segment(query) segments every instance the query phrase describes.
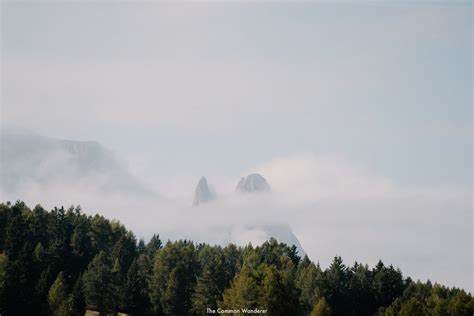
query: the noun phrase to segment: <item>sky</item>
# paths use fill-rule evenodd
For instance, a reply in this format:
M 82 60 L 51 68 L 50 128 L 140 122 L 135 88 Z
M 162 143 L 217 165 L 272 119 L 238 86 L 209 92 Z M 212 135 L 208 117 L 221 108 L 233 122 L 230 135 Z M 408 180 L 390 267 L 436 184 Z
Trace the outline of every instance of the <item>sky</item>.
M 166 166 L 157 175 L 168 176 L 178 171 L 208 174 L 225 172 L 233 174 L 279 155 L 308 150 L 342 155 L 405 183 L 434 184 L 471 184 L 472 133 L 472 15 L 470 3 L 437 2 L 433 4 L 412 2 L 402 4 L 250 3 L 135 3 L 77 2 L 64 4 L 56 2 L 4 2 L 2 6 L 3 124 L 26 128 L 48 135 L 63 138 L 97 140 L 131 158 L 146 164 Z
M 98 141 L 124 159 L 131 171 L 147 185 L 170 197 L 189 199 L 200 176 L 207 175 L 224 195 L 234 186 L 237 178 L 251 171 L 260 171 L 280 195 L 271 205 L 282 210 L 298 209 L 302 219 L 313 218 L 320 229 L 316 234 L 301 220 L 290 223 L 308 253 L 327 257 L 337 250 L 351 259 L 375 261 L 379 252 L 420 277 L 429 277 L 428 272 L 449 283 L 472 288 L 472 65 L 472 3 L 468 1 L 340 2 L 118 2 L 2 1 L 1 37 L 1 123 L 3 128 L 25 129 L 56 138 Z M 400 223 L 398 230 L 380 239 L 391 242 L 398 233 L 409 237 L 395 244 L 393 252 L 384 250 L 385 245 L 377 243 L 358 258 L 352 232 L 365 242 L 376 240 L 383 231 L 373 226 L 390 227 L 391 222 Z M 424 273 L 420 265 L 443 257 L 443 252 L 452 251 L 453 261 L 441 263 Z M 443 268 L 461 259 L 459 275 L 444 275 Z M 439 249 L 430 248 L 444 222 L 447 226 L 443 241 L 436 239 Z M 327 239 L 327 227 L 346 232 Z M 141 224 L 123 215 L 137 230 Z M 421 248 L 426 249 L 419 259 L 413 255 Z M 465 238 L 461 245 L 452 247 L 459 237 Z M 281 214 L 280 221 L 291 221 L 289 217 Z M 408 240 L 420 238 L 410 247 Z M 417 237 L 417 230 L 427 233 Z M 367 221 L 375 217 L 376 225 Z

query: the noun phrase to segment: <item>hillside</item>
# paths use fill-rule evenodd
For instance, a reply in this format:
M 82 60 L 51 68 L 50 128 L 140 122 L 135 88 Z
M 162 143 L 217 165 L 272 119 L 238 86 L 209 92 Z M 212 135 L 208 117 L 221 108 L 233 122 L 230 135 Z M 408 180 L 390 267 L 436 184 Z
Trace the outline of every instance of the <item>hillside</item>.
M 391 265 L 380 262 L 374 267 L 358 263 L 348 266 L 337 255 L 329 267 L 323 268 L 306 257 L 300 257 L 295 247 L 282 244 L 272 239 L 256 247 L 250 246 L 238 247 L 232 244 L 224 247 L 193 243 L 189 239 L 163 243 L 156 234 L 147 242 L 139 240 L 121 224 L 98 215 L 86 216 L 77 208 L 56 208 L 49 212 L 40 206 L 30 209 L 21 201 L 14 204 L 0 204 L 0 315 L 83 315 L 86 308 L 106 315 L 121 312 L 137 315 L 205 315 L 211 310 L 231 310 L 242 316 L 244 309 L 271 315 L 376 315 L 380 316 L 399 315 L 428 315 L 469 316 L 474 312 L 474 297 L 462 289 L 448 288 L 438 284 L 415 282 Z

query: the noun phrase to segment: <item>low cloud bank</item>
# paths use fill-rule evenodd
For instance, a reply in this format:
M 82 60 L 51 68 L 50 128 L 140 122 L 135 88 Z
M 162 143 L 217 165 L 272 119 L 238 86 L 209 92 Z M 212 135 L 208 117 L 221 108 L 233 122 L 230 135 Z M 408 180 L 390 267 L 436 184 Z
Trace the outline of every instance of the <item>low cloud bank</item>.
M 149 238 L 154 232 L 166 239 L 188 238 L 200 242 L 223 244 L 230 242 L 245 244 L 249 242 L 257 244 L 268 238 L 268 227 L 279 227 L 293 231 L 310 258 L 327 266 L 335 255 L 341 255 L 348 265 L 356 261 L 374 264 L 380 259 L 401 268 L 403 272 L 415 279 L 429 279 L 448 285 L 462 287 L 470 291 L 473 287 L 472 256 L 472 187 L 421 187 L 400 185 L 385 177 L 374 174 L 340 159 L 303 153 L 274 159 L 245 173 L 258 172 L 266 178 L 272 188 L 271 192 L 256 194 L 238 194 L 233 189 L 238 180 L 210 175 L 209 181 L 216 189 L 219 198 L 213 202 L 191 209 L 193 189 L 191 179 L 197 183 L 199 176 L 190 175 L 180 176 L 171 181 L 173 194 L 169 198 L 106 193 L 100 190 L 101 177 L 90 176 L 72 183 L 56 182 L 46 184 L 34 182 L 24 183 L 14 191 L 2 192 L 2 201 L 22 199 L 31 206 L 39 203 L 48 208 L 58 205 L 80 204 L 85 212 L 91 214 L 100 213 L 106 217 L 118 219 L 140 237 Z

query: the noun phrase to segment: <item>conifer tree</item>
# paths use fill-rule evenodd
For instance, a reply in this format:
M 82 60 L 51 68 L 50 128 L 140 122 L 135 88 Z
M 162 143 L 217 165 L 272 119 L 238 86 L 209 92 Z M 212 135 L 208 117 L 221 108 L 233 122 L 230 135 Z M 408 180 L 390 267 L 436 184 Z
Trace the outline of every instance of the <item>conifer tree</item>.
M 222 308 L 234 309 L 245 308 L 258 308 L 259 297 L 261 294 L 259 286 L 252 270 L 248 265 L 244 265 L 244 266 L 238 274 L 232 283 L 231 287 L 225 290 L 223 296 L 223 301 L 218 305 Z
M 301 292 L 300 297 L 300 303 L 305 313 L 310 313 L 311 310 L 316 303 L 320 293 L 319 287 L 321 282 L 322 276 L 322 271 L 320 267 L 311 262 L 307 256 L 305 256 L 302 261 L 297 270 L 295 283 L 297 287 Z
M 82 316 L 84 313 L 85 304 L 84 299 L 83 290 L 82 275 L 80 274 L 77 278 L 74 284 L 70 295 L 71 305 L 71 314 L 75 316 Z
M 105 252 L 101 251 L 91 262 L 88 267 L 83 276 L 83 291 L 86 305 L 89 307 L 96 308 L 101 311 L 109 312 L 114 310 L 115 303 L 113 300 L 115 294 L 113 291 L 113 276 L 110 267 L 110 263 Z
M 144 262 L 146 259 L 146 255 L 141 255 L 133 261 L 127 273 L 127 275 L 124 292 L 125 296 L 125 303 L 123 307 L 124 310 L 131 313 L 133 315 L 144 315 L 148 312 L 147 307 L 149 306 L 148 289 L 148 277 L 146 274 L 146 269 L 144 266 Z
M 314 307 L 311 312 L 310 316 L 330 316 L 332 315 L 331 310 L 325 298 L 323 296 L 322 298 L 318 300 L 318 301 L 314 306 Z
M 209 246 L 204 246 L 200 251 L 201 272 L 198 277 L 195 289 L 192 298 L 192 308 L 193 312 L 199 315 L 206 314 L 206 308 L 216 309 L 218 300 L 220 299 L 225 288 L 229 285 L 230 281 L 228 277 L 228 271 L 226 271 L 225 260 L 224 254 L 221 248 L 213 248 Z
M 404 278 L 399 270 L 379 262 L 372 270 L 366 265 L 355 263 L 351 268 L 345 265 L 340 257 L 336 257 L 330 267 L 323 270 L 306 257 L 301 260 L 294 248 L 271 239 L 260 246 L 238 247 L 232 244 L 225 247 L 197 244 L 185 240 L 169 242 L 163 247 L 156 234 L 147 244 L 142 240 L 137 243 L 133 234 L 117 221 L 110 221 L 100 216 L 86 216 L 77 208 L 56 208 L 49 212 L 38 206 L 31 210 L 22 202 L 0 204 L 0 314 L 4 316 L 19 315 L 31 316 L 64 315 L 82 316 L 86 307 L 100 311 L 102 315 L 115 314 L 120 311 L 137 315 L 200 315 L 207 307 L 268 309 L 267 315 L 312 315 L 392 316 L 415 315 L 450 316 L 470 316 L 474 314 L 474 297 L 463 290 Z
M 60 272 L 52 285 L 49 290 L 48 295 L 48 302 L 53 315 L 62 316 L 70 315 L 70 300 L 68 295 L 63 272 Z
M 399 316 L 424 316 L 427 314 L 424 310 L 423 306 L 420 301 L 414 297 L 413 297 L 404 305 L 403 305 L 399 313 Z
M 185 240 L 181 240 L 174 243 L 168 242 L 163 248 L 159 250 L 155 256 L 155 263 L 150 296 L 155 313 L 165 312 L 171 310 L 178 310 L 182 312 L 181 315 L 186 315 L 191 309 L 191 297 L 193 293 L 199 266 L 196 254 L 196 249 L 193 243 Z M 175 293 L 176 297 L 172 297 L 171 293 Z

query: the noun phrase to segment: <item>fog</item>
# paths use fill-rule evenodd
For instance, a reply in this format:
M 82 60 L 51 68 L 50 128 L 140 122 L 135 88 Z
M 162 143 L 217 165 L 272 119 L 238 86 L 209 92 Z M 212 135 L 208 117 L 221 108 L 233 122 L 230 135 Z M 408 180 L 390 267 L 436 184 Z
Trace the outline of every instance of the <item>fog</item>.
M 276 232 L 287 238 L 292 231 L 309 257 L 327 267 L 335 255 L 341 255 L 348 265 L 355 261 L 375 264 L 379 259 L 399 267 L 407 276 L 473 289 L 472 144 L 472 5 L 468 3 L 401 3 L 239 2 L 225 3 L 163 2 L 72 2 L 59 0 L 46 2 L 2 1 L 1 6 L 0 127 L 29 130 L 52 137 L 41 150 L 32 150 L 34 143 L 1 139 L 0 201 L 23 200 L 31 207 L 39 203 L 47 209 L 57 206 L 81 205 L 84 212 L 118 220 L 141 239 L 158 232 L 163 240 L 188 238 L 197 242 L 259 244 Z M 269 193 L 242 195 L 234 191 L 239 178 L 253 172 L 263 175 L 272 189 Z M 217 194 L 217 200 L 192 208 L 194 188 L 203 175 Z M 85 141 L 63 143 L 60 139 Z
M 108 218 L 118 220 L 139 237 L 147 238 L 157 232 L 163 240 L 185 238 L 200 242 L 223 245 L 232 242 L 240 245 L 261 243 L 269 237 L 268 227 L 290 227 L 311 259 L 327 266 L 335 255 L 341 255 L 348 265 L 356 261 L 374 264 L 380 259 L 401 268 L 406 275 L 416 279 L 429 280 L 472 290 L 472 191 L 466 187 L 422 187 L 401 185 L 388 178 L 351 164 L 343 159 L 306 152 L 276 158 L 241 173 L 258 172 L 266 178 L 272 189 L 270 193 L 240 194 L 234 191 L 238 179 L 221 175 L 206 175 L 218 196 L 217 200 L 192 208 L 193 190 L 200 177 L 191 175 L 175 177 L 168 192 L 149 196 L 109 192 L 105 194 L 103 188 L 107 174 L 91 174 L 87 176 L 61 177 L 71 162 L 70 158 L 61 162 L 62 155 L 55 155 L 41 164 L 53 181 L 46 182 L 24 181 L 14 191 L 2 192 L 2 201 L 21 199 L 32 207 L 38 203 L 45 207 L 79 205 L 87 215 L 98 213 Z M 157 187 L 165 188 L 166 184 L 157 180 Z

